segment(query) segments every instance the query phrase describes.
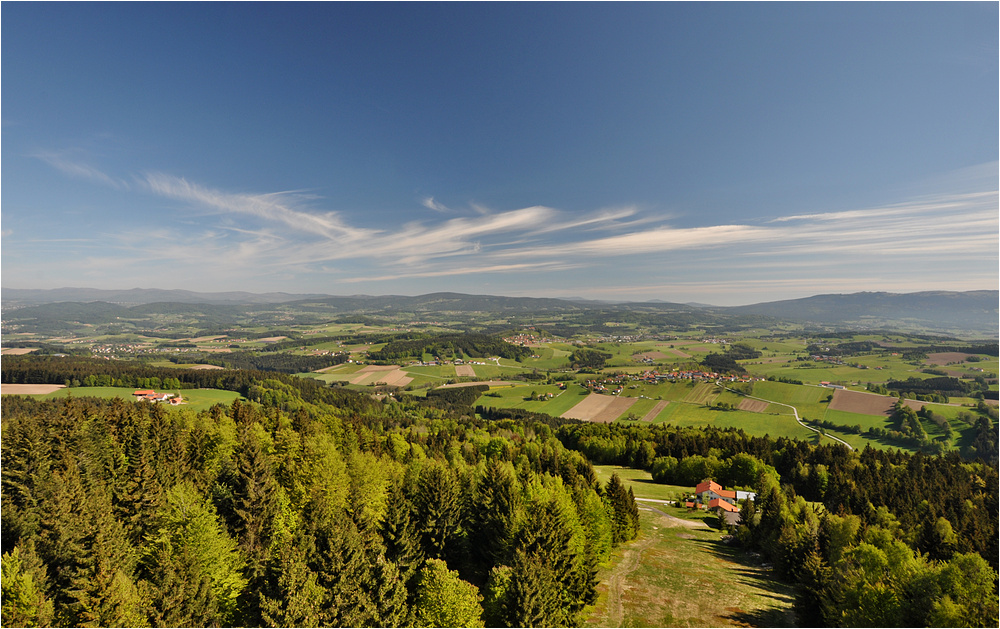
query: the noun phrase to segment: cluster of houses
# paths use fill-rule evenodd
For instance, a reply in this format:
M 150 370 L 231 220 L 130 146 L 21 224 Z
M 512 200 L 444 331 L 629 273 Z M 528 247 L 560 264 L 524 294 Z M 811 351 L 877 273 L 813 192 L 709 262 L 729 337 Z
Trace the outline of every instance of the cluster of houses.
M 695 508 L 706 509 L 717 509 L 719 514 L 726 519 L 727 523 L 735 525 L 739 518 L 740 503 L 747 499 L 755 502 L 756 496 L 755 492 L 736 490 L 727 490 L 711 479 L 705 479 L 695 487 L 695 498 L 685 501 L 685 507 L 691 509 Z
M 658 384 L 664 382 L 672 382 L 684 380 L 701 381 L 743 382 L 747 383 L 766 380 L 764 377 L 747 375 L 732 375 L 724 376 L 717 373 L 695 370 L 680 370 L 662 373 L 655 370 L 648 370 L 640 374 L 620 374 L 610 375 L 602 379 L 594 379 L 586 380 L 582 385 L 595 392 L 610 393 L 616 395 L 621 393 L 624 385 L 628 382 L 639 382 L 647 384 Z
M 553 339 L 534 335 L 532 334 L 520 334 L 503 338 L 502 340 L 508 343 L 522 346 L 535 345 L 545 343 L 549 343 L 553 341 Z
M 135 390 L 133 395 L 137 401 L 142 400 L 157 403 L 168 403 L 175 406 L 183 403 L 183 399 L 178 395 L 171 393 L 157 393 L 153 390 Z

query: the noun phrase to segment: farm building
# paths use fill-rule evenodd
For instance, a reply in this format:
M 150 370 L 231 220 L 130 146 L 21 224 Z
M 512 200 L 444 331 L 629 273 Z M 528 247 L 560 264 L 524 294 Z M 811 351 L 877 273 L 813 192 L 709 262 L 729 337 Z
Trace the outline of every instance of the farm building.
M 132 395 L 138 400 L 144 400 L 152 402 L 165 402 L 169 401 L 175 394 L 167 393 L 161 393 L 159 394 L 152 390 L 136 390 Z
M 703 482 L 698 484 L 695 489 L 695 493 L 700 501 L 707 502 L 712 506 L 712 501 L 717 500 L 721 500 L 735 507 L 741 501 L 746 499 L 755 500 L 756 496 L 755 492 L 750 492 L 738 490 L 724 490 L 722 486 L 710 479 L 705 479 Z

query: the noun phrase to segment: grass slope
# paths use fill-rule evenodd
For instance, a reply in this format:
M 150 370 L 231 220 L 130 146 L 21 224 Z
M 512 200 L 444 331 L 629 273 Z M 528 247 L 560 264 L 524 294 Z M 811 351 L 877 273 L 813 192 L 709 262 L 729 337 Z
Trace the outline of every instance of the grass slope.
M 706 524 L 716 518 L 679 508 L 640 502 L 640 533 L 637 539 L 620 547 L 599 574 L 598 601 L 585 612 L 584 627 L 663 627 L 794 626 L 792 587 L 778 581 L 749 554 L 723 543 L 721 533 Z M 643 472 L 610 466 L 598 466 L 598 474 L 603 480 L 615 471 L 639 498 L 662 494 L 642 482 Z M 670 493 L 684 488 L 674 488 Z
M 176 407 L 170 407 L 198 411 L 205 410 L 218 403 L 230 404 L 240 396 L 237 392 L 211 389 L 182 389 L 178 390 L 162 390 L 169 393 L 179 393 L 186 403 Z M 44 399 L 62 398 L 69 396 L 77 397 L 120 398 L 131 401 L 135 399 L 133 395 L 135 388 L 105 387 L 78 387 L 63 389 L 40 397 Z

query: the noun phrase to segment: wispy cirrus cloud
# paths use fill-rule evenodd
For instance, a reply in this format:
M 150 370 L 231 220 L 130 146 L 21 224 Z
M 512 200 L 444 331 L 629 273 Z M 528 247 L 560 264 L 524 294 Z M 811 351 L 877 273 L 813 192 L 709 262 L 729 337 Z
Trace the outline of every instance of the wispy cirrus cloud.
M 161 173 L 147 173 L 142 180 L 152 193 L 170 198 L 194 203 L 222 212 L 253 216 L 266 221 L 279 222 L 297 231 L 318 235 L 337 242 L 369 237 L 373 231 L 347 226 L 337 212 L 312 213 L 296 207 L 300 202 L 300 192 L 280 192 L 260 194 L 228 193 L 189 182 L 185 179 Z
M 86 162 L 82 151 L 70 149 L 59 151 L 35 151 L 31 156 L 41 160 L 53 167 L 72 177 L 94 181 L 120 190 L 129 189 L 129 185 L 126 181 L 112 177 L 94 166 Z
M 880 274 L 899 284 L 916 269 L 946 277 L 958 268 L 972 268 L 977 261 L 996 261 L 998 250 L 997 190 L 945 194 L 887 206 L 823 212 L 804 212 L 764 220 L 676 227 L 672 216 L 627 205 L 579 212 L 540 205 L 497 211 L 475 203 L 456 211 L 427 196 L 420 204 L 436 213 L 423 220 L 395 224 L 365 225 L 358 215 L 323 209 L 324 199 L 303 191 L 263 192 L 226 191 L 162 172 L 148 172 L 134 178 L 132 186 L 118 188 L 133 193 L 140 191 L 174 201 L 190 228 L 182 239 L 151 239 L 141 228 L 107 236 L 107 253 L 86 258 L 80 265 L 93 270 L 121 266 L 123 258 L 139 266 L 164 266 L 223 277 L 307 277 L 348 284 L 416 281 L 420 279 L 501 276 L 524 279 L 564 273 L 566 277 L 605 277 L 598 288 L 607 295 L 626 288 L 611 279 L 625 269 L 654 279 L 676 272 L 695 273 L 704 280 L 712 274 L 741 275 L 738 284 L 789 290 L 823 280 L 828 287 L 845 286 L 867 275 Z M 95 168 L 54 154 L 41 158 L 70 175 L 112 186 L 117 181 Z M 648 288 L 678 286 L 681 282 L 650 282 Z M 577 283 L 566 294 L 585 294 Z M 968 281 L 983 283 L 983 273 Z
M 211 210 L 213 214 L 252 220 L 253 226 L 241 219 L 239 228 L 220 220 L 212 238 L 186 248 L 166 247 L 154 255 L 161 259 L 192 255 L 217 259 L 226 269 L 245 264 L 260 267 L 294 269 L 296 273 L 323 273 L 349 283 L 386 282 L 417 278 L 440 278 L 489 274 L 523 274 L 601 267 L 608 258 L 632 259 L 646 269 L 651 264 L 687 265 L 693 255 L 700 260 L 724 259 L 728 265 L 772 275 L 791 260 L 810 268 L 844 264 L 845 260 L 896 261 L 932 256 L 943 260 L 997 255 L 997 191 L 953 195 L 904 204 L 853 210 L 798 214 L 752 224 L 724 224 L 679 228 L 668 225 L 663 217 L 641 214 L 636 207 L 626 206 L 576 214 L 541 205 L 496 212 L 476 205 L 475 214 L 371 228 L 352 224 L 340 213 L 313 209 L 321 200 L 299 192 L 257 193 L 230 193 L 161 173 L 147 173 L 141 181 L 154 194 Z M 423 206 L 452 212 L 429 197 Z
M 427 197 L 422 200 L 421 204 L 425 207 L 432 210 L 436 212 L 445 213 L 449 213 L 453 211 L 444 205 L 435 201 L 434 197 Z

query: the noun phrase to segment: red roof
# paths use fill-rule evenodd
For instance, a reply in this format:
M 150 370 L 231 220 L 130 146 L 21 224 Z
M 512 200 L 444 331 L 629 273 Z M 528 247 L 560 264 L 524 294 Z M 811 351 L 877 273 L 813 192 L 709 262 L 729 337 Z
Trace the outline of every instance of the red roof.
M 739 508 L 725 501 L 718 498 L 714 498 L 709 503 L 709 507 L 712 508 L 719 507 L 726 511 L 733 512 L 738 512 Z
M 137 396 L 142 395 L 148 395 L 155 394 L 155 391 L 151 390 L 137 390 L 132 394 Z
M 724 490 L 721 485 L 711 480 L 707 480 L 697 485 L 694 492 L 700 494 L 707 491 L 713 492 L 719 496 L 725 498 L 736 499 L 736 492 L 732 490 Z

